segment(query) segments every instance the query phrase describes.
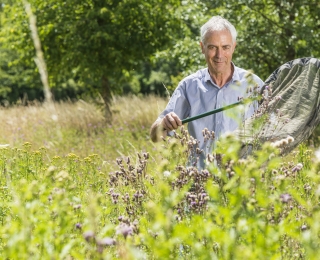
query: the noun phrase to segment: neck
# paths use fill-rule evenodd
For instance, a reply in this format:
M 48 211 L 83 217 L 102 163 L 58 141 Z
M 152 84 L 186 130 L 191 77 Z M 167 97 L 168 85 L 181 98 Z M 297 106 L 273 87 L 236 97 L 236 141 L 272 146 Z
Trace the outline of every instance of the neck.
M 208 70 L 211 77 L 211 78 L 216 85 L 221 88 L 228 82 L 232 79 L 233 74 L 234 70 L 233 65 L 231 65 L 230 71 L 223 73 L 213 73 Z

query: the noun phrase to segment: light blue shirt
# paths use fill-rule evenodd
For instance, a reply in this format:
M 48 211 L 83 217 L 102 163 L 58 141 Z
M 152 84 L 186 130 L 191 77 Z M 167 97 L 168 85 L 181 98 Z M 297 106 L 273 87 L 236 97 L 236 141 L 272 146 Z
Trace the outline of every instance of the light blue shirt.
M 248 71 L 238 67 L 233 64 L 234 68 L 232 79 L 220 88 L 213 82 L 207 68 L 199 70 L 195 73 L 190 75 L 182 80 L 172 95 L 168 104 L 164 111 L 158 117 L 163 118 L 168 113 L 173 112 L 177 114 L 181 120 L 186 118 L 191 117 L 238 102 L 240 98 L 248 97 L 251 93 L 247 89 L 255 86 L 262 87 L 264 83 L 258 76 L 252 74 L 252 81 L 248 83 Z M 212 151 L 214 140 L 204 142 L 204 138 L 202 132 L 204 128 L 215 132 L 215 142 L 222 134 L 234 131 L 244 120 L 253 115 L 258 103 L 254 102 L 245 106 L 245 110 L 237 106 L 233 108 L 189 122 L 188 127 L 189 134 L 199 141 L 199 148 L 203 150 L 203 154 L 200 158 L 200 168 L 204 168 L 204 162 L 206 155 Z

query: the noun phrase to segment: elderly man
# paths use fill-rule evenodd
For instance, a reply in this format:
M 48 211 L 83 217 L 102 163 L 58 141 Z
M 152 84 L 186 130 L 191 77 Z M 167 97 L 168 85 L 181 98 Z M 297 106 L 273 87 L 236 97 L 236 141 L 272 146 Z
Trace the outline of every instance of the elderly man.
M 196 72 L 183 79 L 175 90 L 170 100 L 165 109 L 151 127 L 150 134 L 153 141 L 158 141 L 160 136 L 166 137 L 171 131 L 176 129 L 183 124 L 180 120 L 190 117 L 234 103 L 249 95 L 248 88 L 261 88 L 264 82 L 257 76 L 245 70 L 234 65 L 232 61 L 232 56 L 235 50 L 237 33 L 235 27 L 227 20 L 219 16 L 214 16 L 201 27 L 201 38 L 200 47 L 207 63 L 207 67 Z M 245 119 L 249 117 L 254 113 L 255 107 L 251 104 L 244 112 L 236 108 L 232 109 L 232 115 L 227 111 L 220 112 L 188 123 L 188 128 L 189 134 L 199 141 L 199 146 L 203 151 L 199 160 L 196 165 L 201 168 L 205 168 L 205 158 L 208 153 L 212 152 L 213 141 L 205 141 L 202 132 L 205 128 L 215 132 L 215 140 L 225 133 L 234 131 L 240 124 Z

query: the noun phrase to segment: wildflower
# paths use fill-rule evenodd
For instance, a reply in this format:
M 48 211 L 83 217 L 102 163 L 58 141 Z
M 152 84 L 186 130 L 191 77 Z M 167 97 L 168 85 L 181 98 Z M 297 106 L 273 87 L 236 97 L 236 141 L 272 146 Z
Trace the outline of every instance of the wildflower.
M 80 229 L 81 231 L 82 227 L 82 224 L 80 223 L 76 223 L 75 227 L 76 229 Z
M 314 151 L 316 152 L 314 153 L 317 160 L 318 161 L 320 161 L 320 149 L 316 150 L 318 151 Z
M 116 244 L 116 243 L 115 239 L 109 237 L 105 237 L 107 238 L 104 238 L 100 240 L 97 241 L 97 244 L 101 246 L 111 246 Z
M 296 172 L 300 171 L 303 167 L 303 164 L 302 163 L 298 163 L 297 165 L 292 168 L 292 172 Z
M 289 144 L 288 143 L 287 139 L 282 139 L 281 142 L 281 146 L 285 146 Z
M 95 237 L 95 235 L 93 231 L 86 231 L 83 235 L 84 239 L 88 242 L 92 242 Z
M 117 158 L 116 161 L 118 165 L 122 165 L 122 159 L 121 158 Z
M 295 139 L 291 136 L 287 136 L 287 139 L 288 143 L 292 143 L 294 140 Z M 289 120 L 288 118 L 287 120 Z
M 171 174 L 171 172 L 169 171 L 164 171 L 163 174 L 165 177 L 169 177 Z
M 149 159 L 149 153 L 147 152 L 145 153 L 143 153 L 143 155 L 146 160 Z
M 302 225 L 301 227 L 301 231 L 303 231 L 307 230 L 307 226 L 306 225 Z
M 304 187 L 305 191 L 307 191 L 311 190 L 311 186 L 309 184 L 305 184 Z
M 301 170 L 303 168 L 303 164 L 302 163 L 298 163 L 296 166 L 298 170 Z
M 124 223 L 122 223 L 115 229 L 117 229 L 116 232 L 117 236 L 118 234 L 122 234 L 125 238 L 130 235 L 133 235 L 133 228 L 130 226 Z
M 288 203 L 292 198 L 290 194 L 281 194 L 280 197 L 280 199 L 282 203 Z
M 78 205 L 74 205 L 73 208 L 75 210 L 81 209 L 82 205 L 80 204 L 76 204 Z
M 214 161 L 214 156 L 211 154 L 207 154 L 207 158 L 205 159 L 207 159 L 207 163 L 210 163 Z

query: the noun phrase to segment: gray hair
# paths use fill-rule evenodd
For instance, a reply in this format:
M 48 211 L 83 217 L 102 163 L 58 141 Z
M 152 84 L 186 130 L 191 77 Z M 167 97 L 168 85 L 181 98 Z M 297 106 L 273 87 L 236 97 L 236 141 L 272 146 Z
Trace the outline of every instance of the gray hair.
M 228 30 L 231 34 L 233 43 L 235 43 L 236 42 L 237 32 L 234 26 L 227 20 L 220 16 L 214 16 L 204 24 L 201 28 L 201 42 L 204 42 L 206 34 L 209 32 L 216 31 Z

